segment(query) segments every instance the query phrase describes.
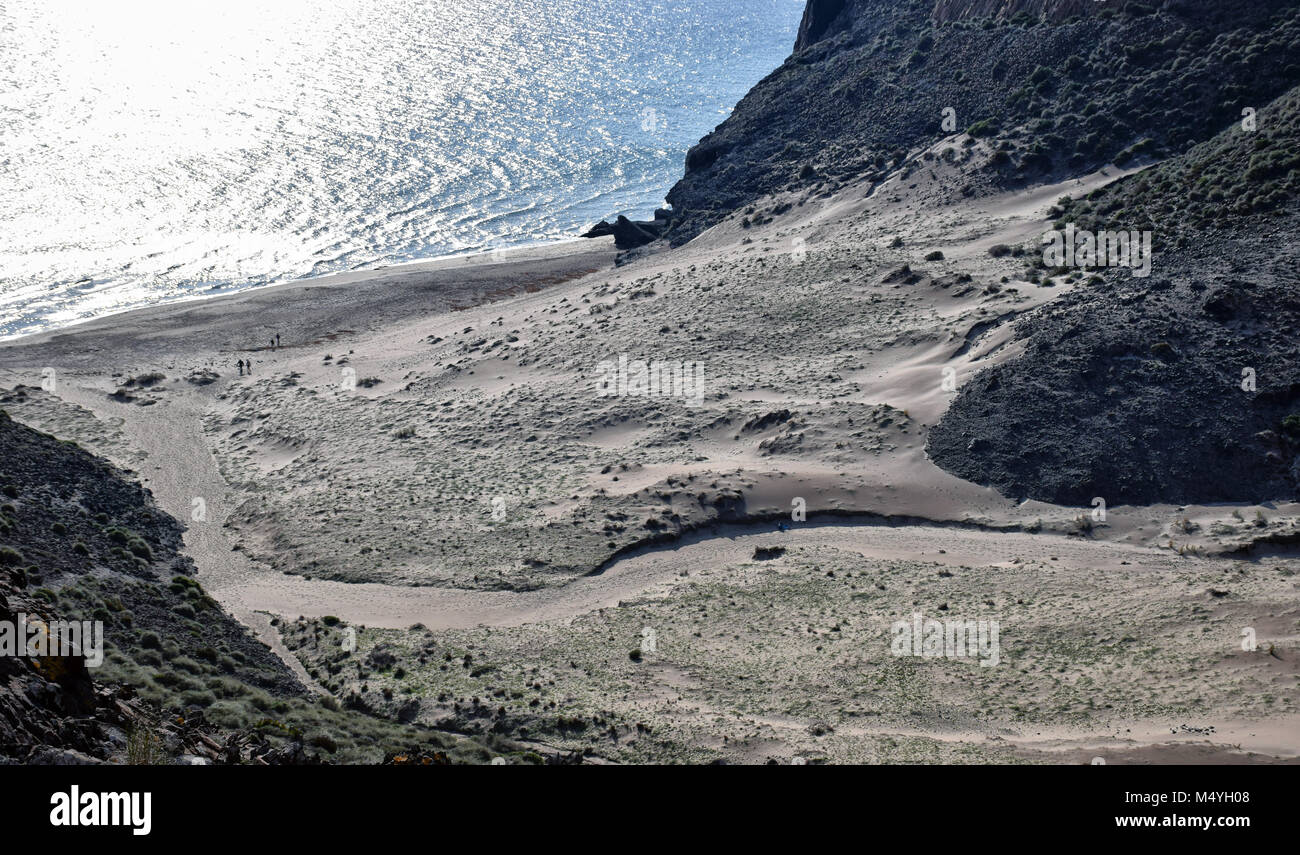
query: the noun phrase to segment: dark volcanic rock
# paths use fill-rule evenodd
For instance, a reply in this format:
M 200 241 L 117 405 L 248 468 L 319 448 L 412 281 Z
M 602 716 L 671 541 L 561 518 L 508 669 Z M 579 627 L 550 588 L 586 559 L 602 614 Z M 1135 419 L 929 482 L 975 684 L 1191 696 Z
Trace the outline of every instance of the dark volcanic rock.
M 667 211 L 660 209 L 655 212 L 655 219 L 648 221 L 633 221 L 622 215 L 618 216 L 615 223 L 611 224 L 606 221 L 602 221 L 581 236 L 591 238 L 614 235 L 616 248 L 628 250 L 644 246 L 657 240 L 667 231 L 669 224 L 669 215 Z
M 1300 495 L 1300 251 L 1293 236 L 1300 233 L 1300 94 L 1296 89 L 1259 113 L 1259 133 L 1249 134 L 1235 128 L 1187 154 L 1119 182 L 1060 212 L 1058 226 L 1067 221 L 1095 231 L 1099 225 L 1152 230 L 1156 254 L 1151 277 L 1143 279 L 1119 269 L 1024 317 L 1016 329 L 1026 348 L 1021 357 L 978 374 L 966 384 L 930 437 L 927 451 L 938 465 L 966 479 L 993 486 L 1008 495 L 1083 506 L 1099 495 L 1112 504 L 1290 500 Z
M 795 47 L 796 52 L 804 49 L 823 38 L 832 25 L 844 12 L 849 5 L 849 0 L 809 0 L 805 8 L 798 32 Z
M 1096 0 L 936 0 L 933 15 L 936 21 L 948 21 L 990 18 L 1003 20 L 1023 16 L 1058 22 L 1072 17 L 1098 14 L 1106 8 Z
M 1266 324 L 1222 323 L 1198 310 L 1205 274 L 1184 270 L 1174 275 L 1173 289 L 1137 298 L 1132 288 L 1092 286 L 1019 325 L 1029 348 L 1021 359 L 984 371 L 968 382 L 929 438 L 928 452 L 938 465 L 968 480 L 991 485 L 1010 496 L 1085 507 L 1097 495 L 1114 504 L 1289 500 L 1298 494 L 1292 463 L 1300 452 L 1300 444 L 1281 430 L 1284 418 L 1300 410 L 1300 372 L 1290 332 L 1300 327 L 1300 303 L 1293 291 L 1297 283 L 1274 278 L 1251 290 L 1270 318 Z M 1243 237 L 1215 242 L 1217 249 L 1267 264 L 1267 252 Z M 1256 371 L 1258 393 L 1245 392 L 1241 386 L 1245 368 Z M 1300 254 L 1290 253 L 1289 263 L 1300 263 Z M 1202 259 L 1209 268 L 1216 259 L 1208 255 Z

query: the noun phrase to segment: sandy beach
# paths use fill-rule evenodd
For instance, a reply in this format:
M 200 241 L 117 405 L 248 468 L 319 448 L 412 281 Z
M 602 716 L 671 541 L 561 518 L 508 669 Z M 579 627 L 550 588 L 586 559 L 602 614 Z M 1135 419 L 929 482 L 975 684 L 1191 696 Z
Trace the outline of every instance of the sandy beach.
M 988 250 L 1034 240 L 1057 197 L 1083 194 L 1126 173 L 1114 166 L 1064 184 L 977 199 L 957 198 L 942 161 L 824 198 L 774 197 L 771 217 L 756 225 L 741 211 L 679 249 L 660 248 L 619 267 L 610 239 L 317 279 L 129 313 L 0 345 L 0 405 L 15 418 L 102 455 L 136 474 L 166 511 L 188 524 L 185 540 L 204 587 L 321 692 L 377 692 L 385 681 L 422 699 L 419 719 L 435 723 L 468 696 L 547 683 L 575 716 L 602 710 L 657 734 L 596 750 L 610 760 L 1038 762 L 1296 761 L 1296 556 L 1284 548 L 1234 550 L 1296 531 L 1297 506 L 1074 508 L 1011 500 L 940 470 L 925 457 L 925 438 L 965 376 L 1014 354 L 1009 324 L 1072 286 L 1020 280 L 1021 263 Z M 889 627 L 917 612 L 1001 623 L 1002 665 L 892 656 Z M 599 364 L 620 358 L 704 366 L 700 406 L 672 394 L 600 396 L 594 383 Z M 372 675 L 363 689 L 303 638 L 321 619 L 360 629 L 362 651 L 399 651 L 406 678 Z M 417 654 L 424 638 L 467 649 L 491 674 L 444 674 Z M 1249 652 L 1240 645 L 1243 626 L 1268 642 Z M 552 743 L 590 745 L 576 735 L 554 734 Z M 657 642 L 629 659 L 649 628 Z

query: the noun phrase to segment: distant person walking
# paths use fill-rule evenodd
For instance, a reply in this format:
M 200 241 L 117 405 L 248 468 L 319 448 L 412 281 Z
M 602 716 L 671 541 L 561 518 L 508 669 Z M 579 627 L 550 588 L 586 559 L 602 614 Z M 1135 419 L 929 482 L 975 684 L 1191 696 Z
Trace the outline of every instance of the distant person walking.
M 244 362 L 241 358 L 237 362 L 238 371 L 240 376 L 244 376 Z
M 276 333 L 275 338 L 275 343 L 277 350 L 281 345 L 281 339 L 280 334 Z

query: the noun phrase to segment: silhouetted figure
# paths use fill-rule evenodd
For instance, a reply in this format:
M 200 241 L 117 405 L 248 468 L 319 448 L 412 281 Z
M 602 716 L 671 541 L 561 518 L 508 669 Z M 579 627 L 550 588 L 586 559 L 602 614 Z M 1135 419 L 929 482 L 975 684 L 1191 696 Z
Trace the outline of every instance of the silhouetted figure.
M 238 371 L 240 376 L 244 376 L 244 362 L 241 358 L 237 362 Z
M 275 343 L 277 350 L 281 345 L 280 343 L 281 339 L 280 334 L 277 333 L 275 336 Z

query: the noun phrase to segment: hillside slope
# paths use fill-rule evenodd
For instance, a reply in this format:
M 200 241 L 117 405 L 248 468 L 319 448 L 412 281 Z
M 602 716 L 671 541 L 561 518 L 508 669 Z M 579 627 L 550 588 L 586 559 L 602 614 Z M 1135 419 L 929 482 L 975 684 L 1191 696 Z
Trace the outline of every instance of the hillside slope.
M 963 130 L 993 139 L 995 153 L 952 192 L 970 194 L 1079 174 L 1111 161 L 1178 154 L 1300 82 L 1300 5 L 1282 0 L 1255 2 L 1172 0 L 1162 3 L 1081 3 L 1065 0 L 978 2 L 947 0 L 809 0 L 794 55 L 746 95 L 729 118 L 687 153 L 684 176 L 666 196 L 673 208 L 670 237 L 680 244 L 730 213 L 776 191 L 822 194 L 851 181 L 876 181 L 900 163 L 907 152 Z
M 38 621 L 100 621 L 103 627 L 103 662 L 97 666 L 90 655 L 0 656 L 0 763 L 184 762 L 259 763 L 379 762 L 395 755 L 434 757 L 438 762 L 486 760 L 491 753 L 466 738 L 384 721 L 314 698 L 270 650 L 230 616 L 193 580 L 193 562 L 181 552 L 182 526 L 155 506 L 148 491 L 105 462 L 68 443 L 21 425 L 0 409 L 0 619 L 9 626 Z
M 1150 230 L 1156 254 L 1150 278 L 1138 278 L 1121 268 L 1111 269 L 1018 323 L 1018 336 L 1027 349 L 1022 357 L 978 374 L 963 389 L 929 439 L 928 452 L 938 464 L 956 474 L 1011 495 L 1068 504 L 1086 504 L 1098 495 L 1113 503 L 1261 501 L 1295 498 L 1300 484 L 1300 318 L 1300 252 L 1294 239 L 1300 228 L 1300 88 L 1258 112 L 1256 132 L 1235 125 L 1191 151 L 1057 209 L 1057 228 Z

